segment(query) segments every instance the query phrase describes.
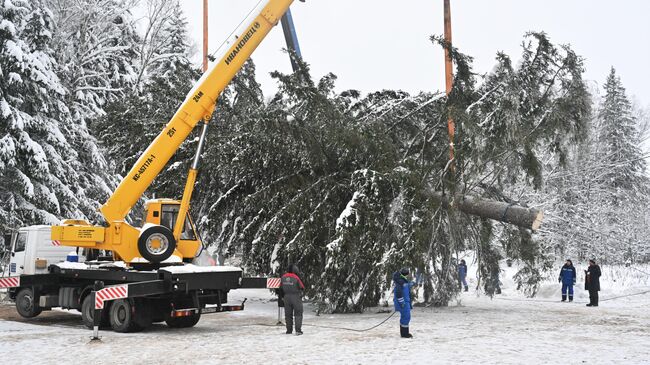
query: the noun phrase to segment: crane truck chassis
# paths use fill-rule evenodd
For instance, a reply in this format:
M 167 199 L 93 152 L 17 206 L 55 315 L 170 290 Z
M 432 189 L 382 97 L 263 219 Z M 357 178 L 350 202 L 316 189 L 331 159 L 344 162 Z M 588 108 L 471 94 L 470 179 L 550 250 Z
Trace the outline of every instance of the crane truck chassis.
M 97 325 L 119 332 L 132 332 L 144 329 L 156 322 L 166 322 L 169 327 L 178 328 L 192 327 L 198 322 L 202 314 L 244 310 L 244 303 L 226 305 L 229 291 L 242 288 L 278 288 L 278 279 L 244 277 L 241 268 L 222 266 L 199 266 L 183 263 L 170 264 L 156 270 L 140 271 L 127 267 L 125 263 L 109 261 L 75 262 L 54 262 L 58 259 L 65 259 L 69 249 L 49 240 L 51 226 L 33 226 L 22 228 L 6 240 L 11 256 L 10 273 L 21 275 L 0 278 L 0 289 L 8 290 L 9 298 L 15 301 L 17 312 L 24 318 L 36 318 L 42 311 L 57 308 L 80 310 L 83 323 L 89 328 L 94 328 L 94 319 L 98 318 Z

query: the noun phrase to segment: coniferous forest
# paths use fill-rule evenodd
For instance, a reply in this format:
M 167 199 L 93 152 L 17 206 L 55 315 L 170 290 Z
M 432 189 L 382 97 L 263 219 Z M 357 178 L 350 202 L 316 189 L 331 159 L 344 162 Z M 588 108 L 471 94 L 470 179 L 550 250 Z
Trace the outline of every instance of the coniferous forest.
M 278 274 L 291 262 L 302 268 L 308 296 L 328 311 L 353 312 L 378 304 L 391 285 L 390 274 L 405 264 L 419 272 L 424 283 L 424 301 L 445 306 L 458 292 L 456 264 L 459 252 L 473 252 L 479 268 L 479 285 L 488 296 L 495 292 L 494 276 L 503 258 L 521 262 L 516 279 L 521 290 L 532 296 L 555 260 L 597 258 L 604 264 L 650 262 L 650 184 L 646 162 L 650 152 L 641 148 L 650 136 L 650 112 L 633 104 L 613 66 L 596 87 L 584 80 L 584 58 L 540 30 L 523 35 L 519 54 L 496 54 L 493 70 L 474 69 L 471 56 L 450 48 L 456 71 L 451 94 L 424 92 L 414 95 L 398 90 L 380 90 L 369 93 L 338 89 L 333 73 L 316 80 L 305 62 L 297 59 L 301 69 L 293 74 L 273 73 L 278 92 L 265 96 L 256 78 L 254 59 L 247 63 L 219 100 L 213 116 L 191 210 L 209 253 L 221 261 L 239 264 L 252 274 Z M 136 26 L 132 0 L 5 0 L 0 6 L 0 231 L 36 224 L 57 224 L 61 218 L 77 218 L 102 223 L 98 210 L 144 150 L 166 124 L 202 73 L 192 59 L 191 42 L 179 1 L 148 0 L 146 27 Z M 435 192 L 465 194 L 544 210 L 543 227 L 536 232 L 442 208 L 431 195 Z M 143 198 L 180 198 L 198 139 L 198 130 L 186 141 Z M 454 169 L 449 165 L 448 115 L 456 121 Z M 447 47 L 441 37 L 431 36 L 431 47 Z M 142 213 L 141 204 L 129 217 L 136 224 Z

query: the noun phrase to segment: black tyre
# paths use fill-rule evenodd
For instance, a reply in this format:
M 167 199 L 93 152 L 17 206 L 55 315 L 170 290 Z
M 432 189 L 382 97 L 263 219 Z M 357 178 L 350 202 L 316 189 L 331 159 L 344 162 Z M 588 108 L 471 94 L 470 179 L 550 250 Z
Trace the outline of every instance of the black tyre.
M 152 311 L 151 305 L 146 299 L 142 298 L 135 298 L 133 302 L 135 306 L 135 322 L 137 326 L 141 329 L 145 329 L 151 326 L 153 321 Z
M 184 317 L 168 317 L 165 321 L 168 326 L 172 328 L 187 328 L 195 326 L 199 322 L 201 315 L 197 313 L 193 315 Z
M 152 226 L 141 232 L 138 242 L 138 249 L 142 257 L 152 263 L 159 263 L 170 257 L 173 253 L 176 247 L 176 243 L 171 230 L 163 226 Z
M 26 288 L 19 291 L 15 299 L 17 312 L 24 318 L 32 318 L 38 316 L 42 311 L 42 310 L 35 301 L 34 296 L 32 289 Z
M 95 295 L 91 293 L 85 297 L 82 303 L 81 311 L 83 324 L 88 328 L 91 329 L 94 327 L 95 299 Z M 104 328 L 108 328 L 110 325 L 110 321 L 109 317 L 110 311 L 110 304 L 112 304 L 108 301 L 104 303 L 104 308 L 102 311 L 101 316 L 100 327 Z
M 122 333 L 135 332 L 143 329 L 137 325 L 135 318 L 135 313 L 133 305 L 128 299 L 121 299 L 113 302 L 111 306 L 109 318 L 111 327 L 114 331 Z

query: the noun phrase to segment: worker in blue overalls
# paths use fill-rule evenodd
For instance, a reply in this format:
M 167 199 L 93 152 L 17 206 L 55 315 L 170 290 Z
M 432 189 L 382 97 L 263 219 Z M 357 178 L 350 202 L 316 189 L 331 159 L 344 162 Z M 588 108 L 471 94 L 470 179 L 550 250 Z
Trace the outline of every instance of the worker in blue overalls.
M 409 271 L 406 267 L 393 274 L 394 292 L 394 300 L 395 310 L 400 312 L 400 333 L 402 338 L 412 338 L 413 336 L 409 332 L 409 326 L 411 315 L 411 297 L 410 293 L 411 289 L 415 284 L 414 282 L 408 280 Z
M 573 287 L 576 282 L 576 271 L 573 265 L 571 260 L 567 259 L 565 263 L 560 272 L 559 276 L 558 281 L 562 283 L 562 297 L 561 301 L 565 303 L 568 293 L 569 302 L 573 301 L 574 292 Z

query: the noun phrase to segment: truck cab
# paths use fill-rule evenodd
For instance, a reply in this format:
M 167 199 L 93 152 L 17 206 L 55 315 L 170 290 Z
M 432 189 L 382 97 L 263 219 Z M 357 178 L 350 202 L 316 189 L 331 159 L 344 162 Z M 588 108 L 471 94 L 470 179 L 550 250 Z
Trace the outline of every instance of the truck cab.
M 36 226 L 31 226 L 22 228 L 12 234 L 9 242 L 9 246 L 10 257 L 8 270 L 9 276 L 15 276 L 41 274 L 47 273 L 47 269 L 50 264 L 66 261 L 67 256 L 71 251 L 70 247 L 63 246 L 50 238 L 51 232 L 51 226 L 40 225 Z

